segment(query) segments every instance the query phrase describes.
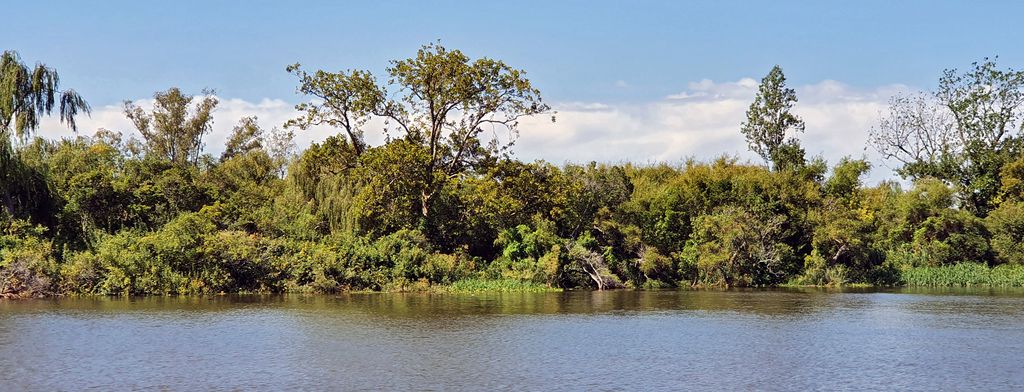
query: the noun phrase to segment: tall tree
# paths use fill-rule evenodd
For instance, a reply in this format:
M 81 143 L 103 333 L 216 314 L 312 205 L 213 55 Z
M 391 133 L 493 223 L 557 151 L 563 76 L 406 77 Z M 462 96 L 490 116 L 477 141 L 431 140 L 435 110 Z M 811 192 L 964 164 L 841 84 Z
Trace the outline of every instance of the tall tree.
M 337 73 L 318 72 L 312 75 L 302 72 L 296 64 L 287 69 L 300 77 L 299 91 L 312 96 L 318 100 L 297 106 L 304 115 L 288 123 L 302 128 L 323 124 L 341 127 L 348 135 L 350 143 L 359 155 L 366 149 L 361 126 L 374 117 L 384 121 L 389 143 L 401 140 L 424 149 L 424 158 L 406 163 L 409 170 L 425 174 L 424 181 L 416 184 L 419 201 L 419 213 L 424 219 L 430 215 L 432 201 L 446 182 L 508 152 L 518 133 L 519 120 L 525 117 L 549 112 L 549 106 L 543 103 L 539 92 L 525 76 L 525 72 L 511 67 L 500 61 L 487 58 L 472 60 L 459 50 L 449 50 L 439 44 L 429 44 L 422 47 L 414 58 L 393 61 L 388 70 L 388 83 L 382 86 L 366 71 L 348 71 Z M 400 173 L 385 173 L 396 177 Z
M 500 61 L 484 58 L 473 60 L 458 50 L 448 50 L 440 45 L 429 44 L 421 48 L 415 57 L 393 62 L 388 71 L 392 85 L 398 86 L 401 96 L 396 100 L 385 102 L 381 112 L 394 121 L 405 139 L 422 145 L 430 155 L 424 164 L 426 171 L 438 173 L 421 191 L 421 212 L 424 217 L 429 216 L 430 202 L 444 182 L 469 170 L 474 166 L 508 152 L 518 134 L 519 120 L 524 117 L 545 113 L 551 108 L 542 102 L 539 91 L 525 77 L 525 72 L 511 67 Z M 498 133 L 503 131 L 507 134 L 504 138 Z
M 4 51 L 0 56 L 0 197 L 5 213 L 14 214 L 18 205 L 24 204 L 33 197 L 26 186 L 31 181 L 25 181 L 26 168 L 14 159 L 11 143 L 12 136 L 24 141 L 39 127 L 41 117 L 51 114 L 54 108 L 58 109 L 59 119 L 77 132 L 76 117 L 81 113 L 89 114 L 90 108 L 86 101 L 73 90 L 60 90 L 59 76 L 56 70 L 39 62 L 32 68 L 21 61 L 17 53 L 13 51 Z
M 294 132 L 290 130 L 275 127 L 270 130 L 269 134 L 264 141 L 266 145 L 264 147 L 273 159 L 277 169 L 276 171 L 279 177 L 284 175 L 287 167 L 296 155 L 296 144 L 294 141 Z
M 264 144 L 264 138 L 263 131 L 258 125 L 256 116 L 243 117 L 233 129 L 231 134 L 225 144 L 225 150 L 221 156 L 221 161 L 225 161 L 235 156 L 244 154 L 250 151 L 262 149 Z
M 52 113 L 54 108 L 58 109 L 60 120 L 77 132 L 76 116 L 80 113 L 90 113 L 90 108 L 86 101 L 72 89 L 60 90 L 58 73 L 40 62 L 31 68 L 22 62 L 15 51 L 5 51 L 0 57 L 0 136 L 10 137 L 13 130 L 15 136 L 23 139 L 29 137 L 31 132 L 38 128 L 41 117 Z
M 353 70 L 332 73 L 319 70 L 312 74 L 303 71 L 298 63 L 287 67 L 287 71 L 296 75 L 299 79 L 300 85 L 296 91 L 314 97 L 315 101 L 300 103 L 295 107 L 303 116 L 288 121 L 285 127 L 296 127 L 306 130 L 313 126 L 326 125 L 343 129 L 346 134 L 357 155 L 361 155 L 366 148 L 363 127 L 373 113 L 377 111 L 384 100 L 383 90 L 378 86 L 376 80 L 369 71 Z
M 145 139 L 147 153 L 181 164 L 194 164 L 198 159 L 203 148 L 202 137 L 211 131 L 212 121 L 212 112 L 219 102 L 212 90 L 204 90 L 201 99 L 193 106 L 194 96 L 183 94 L 176 86 L 165 91 L 155 93 L 152 112 L 148 112 L 131 101 L 124 101 L 124 112 Z
M 937 91 L 909 96 L 898 96 L 891 99 L 889 111 L 872 131 L 869 143 L 885 157 L 903 163 L 898 171 L 902 176 L 914 179 L 934 177 L 956 187 L 960 204 L 981 217 L 994 207 L 1001 187 L 1000 173 L 1003 167 L 1015 160 L 1024 149 L 1022 130 L 1024 126 L 1024 71 L 998 69 L 994 59 L 986 59 L 964 73 L 954 69 L 946 70 L 940 79 Z
M 786 79 L 780 66 L 776 65 L 762 80 L 754 100 L 747 112 L 747 119 L 741 126 L 741 131 L 745 136 L 750 149 L 759 155 L 776 170 L 801 165 L 804 161 L 804 152 L 794 134 L 803 131 L 805 126 L 803 120 L 791 112 L 792 107 L 798 101 L 794 90 L 785 86 Z

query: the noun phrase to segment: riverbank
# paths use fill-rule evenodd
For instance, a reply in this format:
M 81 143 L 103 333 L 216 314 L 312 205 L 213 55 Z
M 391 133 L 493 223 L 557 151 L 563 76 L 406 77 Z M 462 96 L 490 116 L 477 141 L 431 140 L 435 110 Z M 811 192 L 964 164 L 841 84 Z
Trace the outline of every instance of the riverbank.
M 6 279 L 4 287 L 20 287 L 21 291 L 5 291 L 0 294 L 0 298 L 14 299 L 25 298 L 37 298 L 69 295 L 73 296 L 84 295 L 114 296 L 125 295 L 162 296 L 197 295 L 202 296 L 232 294 L 304 293 L 315 294 L 374 292 L 416 292 L 444 294 L 477 293 L 525 293 L 560 292 L 565 290 L 541 283 L 505 278 L 492 279 L 484 278 L 466 278 L 447 284 L 430 284 L 427 280 L 399 286 L 393 286 L 377 290 L 353 289 L 340 289 L 326 290 L 313 286 L 287 286 L 281 290 L 238 290 L 189 294 L 172 292 L 157 293 L 87 293 L 53 291 L 30 285 L 52 285 L 39 277 L 34 282 L 19 276 L 2 276 Z M 898 271 L 898 284 L 882 285 L 860 282 L 847 282 L 840 284 L 811 285 L 794 283 L 781 285 L 752 287 L 752 288 L 813 289 L 861 289 L 866 290 L 912 288 L 1024 288 L 1024 265 L 1004 265 L 990 267 L 977 263 L 962 263 L 956 265 L 933 267 L 916 267 Z M 674 288 L 719 290 L 725 286 L 691 286 L 684 283 Z M 623 290 L 645 291 L 651 288 L 627 288 Z M 21 281 L 23 286 L 13 286 Z M 15 282 L 11 279 L 21 279 Z

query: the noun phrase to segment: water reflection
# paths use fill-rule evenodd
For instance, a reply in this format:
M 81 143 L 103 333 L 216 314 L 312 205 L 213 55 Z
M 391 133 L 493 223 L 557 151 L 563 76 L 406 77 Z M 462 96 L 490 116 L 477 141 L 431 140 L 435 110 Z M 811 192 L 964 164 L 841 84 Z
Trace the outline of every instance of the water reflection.
M 793 389 L 1024 389 L 1019 353 L 1024 349 L 1024 294 L 1011 290 L 862 290 L 777 289 L 773 290 L 519 293 L 465 295 L 352 293 L 334 296 L 221 296 L 202 298 L 72 298 L 0 302 L 0 384 L 7 390 L 152 389 L 194 390 L 227 389 L 379 390 L 383 389 L 564 390 Z

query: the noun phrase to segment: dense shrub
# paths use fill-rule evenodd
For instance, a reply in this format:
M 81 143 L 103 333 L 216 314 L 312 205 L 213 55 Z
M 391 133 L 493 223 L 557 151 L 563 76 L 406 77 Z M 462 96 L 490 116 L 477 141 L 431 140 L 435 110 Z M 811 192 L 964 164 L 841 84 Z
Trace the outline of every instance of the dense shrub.
M 991 234 L 991 245 L 997 263 L 1024 264 L 1024 203 L 1015 201 L 1003 203 L 989 214 L 985 221 L 986 226 Z

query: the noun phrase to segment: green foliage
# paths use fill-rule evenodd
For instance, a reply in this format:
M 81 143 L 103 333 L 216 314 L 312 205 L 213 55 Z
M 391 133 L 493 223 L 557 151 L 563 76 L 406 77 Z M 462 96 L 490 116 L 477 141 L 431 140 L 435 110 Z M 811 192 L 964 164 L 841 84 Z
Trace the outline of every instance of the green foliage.
M 1001 170 L 1001 183 L 999 200 L 1004 201 L 1024 201 L 1024 156 L 1006 164 Z
M 801 167 L 804 163 L 804 152 L 794 135 L 787 139 L 787 134 L 802 132 L 805 126 L 803 120 L 790 112 L 797 100 L 795 91 L 785 85 L 785 77 L 780 66 L 775 65 L 762 81 L 754 100 L 747 112 L 747 119 L 741 126 L 741 131 L 745 136 L 751 150 L 758 154 L 776 170 Z
M 222 161 L 229 159 L 235 156 L 262 149 L 264 144 L 263 135 L 263 131 L 257 123 L 257 118 L 255 116 L 242 118 L 237 126 L 233 128 L 232 132 L 225 144 L 225 149 L 221 156 Z
M 272 157 L 262 150 L 253 150 L 232 157 L 206 172 L 203 178 L 205 184 L 210 188 L 208 192 L 215 203 L 219 203 L 224 216 L 220 220 L 225 227 L 252 232 L 259 232 L 259 226 L 264 223 L 270 213 L 272 203 L 283 187 L 283 181 L 277 177 L 275 164 Z
M 1024 203 L 1016 201 L 1003 203 L 986 217 L 985 224 L 991 235 L 991 246 L 997 263 L 1024 264 Z
M 871 167 L 870 163 L 863 159 L 855 160 L 845 157 L 837 163 L 833 169 L 831 177 L 825 182 L 824 193 L 829 196 L 843 198 L 850 198 L 856 195 L 862 186 L 861 178 L 869 172 Z
M 758 215 L 742 208 L 728 207 L 714 213 L 700 216 L 694 223 L 695 231 L 687 246 L 693 248 L 701 281 L 707 284 L 733 286 L 768 285 L 781 283 L 794 268 L 795 262 L 793 249 L 782 240 L 784 217 L 780 215 Z
M 296 108 L 303 116 L 286 122 L 286 126 L 300 128 L 304 130 L 317 125 L 328 125 L 343 129 L 348 137 L 347 144 L 351 146 L 355 155 L 360 155 L 367 147 L 361 127 L 368 121 L 370 115 L 378 111 L 384 100 L 384 92 L 380 90 L 374 77 L 367 71 L 355 70 L 332 73 L 319 70 L 312 74 L 303 71 L 298 63 L 287 67 L 288 72 L 295 74 L 300 80 L 299 92 L 314 97 L 316 101 L 297 104 Z
M 25 140 L 38 128 L 42 116 L 51 114 L 54 108 L 58 109 L 60 120 L 77 132 L 76 117 L 81 113 L 89 114 L 90 108 L 86 101 L 73 90 L 60 90 L 58 72 L 39 62 L 32 68 L 22 62 L 17 53 L 13 51 L 4 51 L 0 56 L 0 138 L 6 143 L 12 135 Z
M 60 200 L 54 194 L 47 180 L 45 165 L 41 162 L 46 158 L 48 151 L 43 147 L 46 143 L 37 138 L 34 142 L 15 151 L 11 150 L 10 138 L 0 136 L 0 200 L 3 204 L 0 213 L 11 218 L 27 219 L 35 223 L 53 227 L 56 218 L 54 211 L 60 208 Z
M 439 287 L 435 290 L 440 292 L 455 293 L 510 292 L 542 292 L 559 291 L 560 289 L 554 288 L 533 282 L 514 279 L 485 279 L 471 278 L 457 281 L 449 285 Z
M 554 233 L 554 225 L 546 220 L 537 223 L 535 229 L 523 224 L 501 232 L 494 243 L 502 252 L 491 266 L 494 275 L 551 286 L 556 285 L 563 251 L 564 241 Z
M 158 159 L 165 159 L 179 165 L 196 164 L 201 154 L 203 145 L 202 138 L 211 131 L 212 121 L 212 112 L 219 102 L 212 91 L 204 90 L 202 98 L 193 106 L 194 96 L 184 94 L 176 86 L 165 91 L 154 93 L 154 106 L 151 112 L 147 112 L 131 101 L 124 102 L 124 112 L 145 139 L 147 153 Z
M 51 242 L 44 238 L 45 229 L 22 220 L 6 220 L 0 219 L 0 298 L 12 297 L 17 298 L 46 296 L 55 293 L 59 267 L 54 258 L 54 250 Z
M 1024 71 L 998 68 L 994 59 L 987 59 L 973 64 L 973 68 L 963 72 L 953 69 L 944 71 L 936 91 L 915 96 L 898 96 L 891 101 L 889 113 L 872 132 L 871 144 L 884 156 L 901 162 L 899 172 L 906 177 L 917 179 L 934 177 L 956 186 L 956 194 L 963 208 L 981 217 L 996 206 L 1001 188 L 1006 189 L 1001 178 L 1004 167 L 1020 157 L 1024 141 L 1021 132 L 1024 121 Z
M 959 263 L 984 261 L 989 259 L 988 233 L 981 220 L 964 211 L 956 211 L 944 210 L 940 214 L 927 218 L 914 232 L 912 245 L 915 252 L 931 266 L 947 265 Z
M 361 165 L 356 168 L 352 176 L 361 186 L 353 198 L 353 210 L 359 232 L 374 237 L 404 229 L 420 228 L 424 216 L 420 213 L 424 210 L 422 195 L 426 192 L 434 192 L 426 187 L 434 182 L 436 174 L 424 163 L 430 160 L 430 152 L 421 145 L 403 141 L 397 141 L 368 151 L 360 160 Z
M 742 128 L 752 149 L 771 163 L 771 169 L 725 156 L 708 162 L 643 165 L 525 163 L 508 155 L 521 118 L 549 111 L 522 71 L 488 58 L 475 59 L 438 45 L 426 45 L 411 58 L 392 62 L 385 83 L 363 70 L 306 73 L 296 65 L 288 69 L 299 78 L 299 92 L 312 98 L 286 126 L 303 130 L 326 124 L 343 130 L 295 156 L 293 134 L 276 128 L 264 133 L 253 117 L 242 118 L 218 159 L 202 153 L 203 136 L 209 132 L 216 97 L 190 97 L 173 88 L 157 94 L 152 112 L 127 103 L 125 112 L 145 137 L 145 144 L 112 131 L 54 141 L 0 138 L 0 296 L 19 297 L 59 294 L 170 295 L 295 291 L 330 293 L 346 290 L 431 291 L 449 292 L 780 285 L 1021 285 L 1024 260 L 1024 162 L 1017 146 L 1018 75 L 984 63 L 968 74 L 948 73 L 937 96 L 948 112 L 965 116 L 945 125 L 917 100 L 896 101 L 896 112 L 882 124 L 890 141 L 915 135 L 958 136 L 934 152 L 925 146 L 900 171 L 915 179 L 912 190 L 888 181 L 869 187 L 861 181 L 872 165 L 846 157 L 830 168 L 820 157 L 808 160 L 793 134 L 803 129 L 802 121 L 790 112 L 797 99 L 777 66 L 764 80 Z M 27 87 L 7 54 L 4 79 L 4 91 L 13 106 L 43 99 L 42 108 L 9 110 L 4 132 L 34 129 L 31 117 L 49 114 L 48 96 L 60 93 L 46 68 L 40 84 Z M 385 121 L 386 142 L 372 147 L 363 138 L 363 127 L 371 121 Z
M 1002 287 L 1024 287 L 1024 266 L 1016 265 L 1005 265 L 991 268 L 979 263 L 962 263 L 954 265 L 937 267 L 919 267 L 911 268 L 902 272 L 902 278 L 905 284 L 911 286 L 979 286 Z
M 459 50 L 449 50 L 439 44 L 424 45 L 413 58 L 393 61 L 388 69 L 388 84 L 380 85 L 368 71 L 353 70 L 334 73 L 319 71 L 310 75 L 297 64 L 287 68 L 300 79 L 299 91 L 317 99 L 296 107 L 303 115 L 287 124 L 304 129 L 314 125 L 327 124 L 343 128 L 348 139 L 339 144 L 351 148 L 348 161 L 356 170 L 351 179 L 336 180 L 348 187 L 358 183 L 362 187 L 343 208 L 353 210 L 345 215 L 355 217 L 355 232 L 375 237 L 397 230 L 415 228 L 420 229 L 445 248 L 453 251 L 456 241 L 471 229 L 465 226 L 452 228 L 447 225 L 462 210 L 455 180 L 485 172 L 490 165 L 506 155 L 518 132 L 520 118 L 548 112 L 549 108 L 522 72 L 499 61 L 486 58 L 472 60 Z M 362 126 L 372 118 L 383 119 L 387 124 L 385 145 L 371 148 L 364 142 Z M 509 134 L 509 140 L 498 139 L 497 134 Z
M 316 232 L 308 234 L 317 236 L 334 231 L 353 233 L 357 230 L 355 212 L 352 208 L 354 193 L 359 189 L 355 179 L 350 177 L 351 171 L 357 166 L 358 157 L 353 148 L 343 137 L 331 136 L 321 143 L 312 145 L 299 156 L 289 169 L 287 187 L 284 193 L 287 197 L 286 206 L 276 202 L 275 208 L 297 209 L 297 204 L 306 204 L 302 206 L 314 221 L 309 223 Z

